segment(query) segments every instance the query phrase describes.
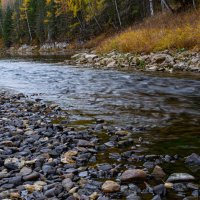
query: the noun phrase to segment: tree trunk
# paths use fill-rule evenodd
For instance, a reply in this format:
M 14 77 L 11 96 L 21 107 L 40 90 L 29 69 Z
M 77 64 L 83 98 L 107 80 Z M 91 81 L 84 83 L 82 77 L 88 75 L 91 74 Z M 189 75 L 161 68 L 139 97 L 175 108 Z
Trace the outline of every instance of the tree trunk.
M 94 19 L 97 25 L 102 32 L 102 28 L 98 21 L 98 20 L 95 15 L 94 13 Z M 90 1 L 89 4 L 89 6 L 92 13 L 93 11 L 92 6 Z
M 172 12 L 174 12 L 174 11 L 170 5 L 167 1 L 168 0 L 161 0 L 161 2 L 166 8 Z
M 81 21 L 79 17 L 78 18 L 78 14 L 76 17 L 79 22 L 81 28 L 83 31 L 83 26 Z
M 161 0 L 161 4 L 162 12 L 164 12 L 165 8 L 165 6 L 162 0 Z
M 150 11 L 150 15 L 153 16 L 154 16 L 154 11 L 153 4 L 153 0 L 149 0 Z
M 119 11 L 118 7 L 117 0 L 114 0 L 115 7 L 117 14 L 118 19 L 120 27 L 122 27 L 122 23 Z
M 31 43 L 32 42 L 32 38 L 33 40 L 32 36 L 29 22 L 28 17 L 27 11 L 25 10 L 26 17 L 28 29 L 29 33 Z
M 196 4 L 195 0 L 193 0 L 193 6 L 195 10 L 196 8 Z

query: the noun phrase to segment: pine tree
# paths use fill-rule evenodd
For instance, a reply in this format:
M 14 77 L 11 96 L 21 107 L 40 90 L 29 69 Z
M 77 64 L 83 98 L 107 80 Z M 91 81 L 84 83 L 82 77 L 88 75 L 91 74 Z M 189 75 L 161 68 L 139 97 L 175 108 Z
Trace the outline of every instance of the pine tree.
M 8 6 L 5 13 L 5 17 L 3 23 L 3 38 L 5 46 L 9 47 L 11 45 L 12 41 L 11 37 L 12 29 L 12 11 L 9 6 Z

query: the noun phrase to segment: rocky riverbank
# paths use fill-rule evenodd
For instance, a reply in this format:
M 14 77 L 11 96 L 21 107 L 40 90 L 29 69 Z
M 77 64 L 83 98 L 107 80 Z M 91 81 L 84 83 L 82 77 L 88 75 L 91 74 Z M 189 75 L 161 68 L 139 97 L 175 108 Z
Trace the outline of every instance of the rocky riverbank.
M 42 55 L 40 56 L 60 55 L 68 57 L 72 54 L 71 59 L 64 60 L 66 64 L 84 67 L 88 67 L 104 69 L 130 70 L 136 71 L 161 72 L 181 72 L 179 71 L 188 72 L 200 72 L 200 52 L 181 50 L 183 51 L 175 51 L 167 50 L 160 52 L 155 52 L 148 54 L 144 54 L 120 53 L 116 51 L 111 52 L 107 54 L 98 54 L 94 51 L 87 50 L 81 49 L 73 50 L 69 48 L 69 44 L 65 42 L 56 42 L 54 43 L 46 43 L 42 45 L 38 46 L 23 45 L 19 47 L 12 47 L 6 50 L 5 53 L 12 56 L 35 56 Z
M 66 42 L 53 42 L 51 43 L 46 43 L 39 45 L 35 45 L 33 46 L 25 44 L 19 47 L 10 47 L 10 48 L 5 50 L 4 54 L 14 56 L 27 56 L 48 55 L 46 56 L 55 55 L 70 55 L 74 53 L 74 52 L 78 52 L 80 51 L 72 50 L 69 48 L 69 44 Z
M 174 72 L 179 71 L 200 72 L 200 54 L 197 52 L 186 51 L 182 52 L 175 52 L 167 50 L 166 51 L 153 53 L 149 54 L 144 54 L 136 55 L 129 53 L 121 53 L 114 51 L 110 53 L 106 54 L 100 55 L 93 53 L 80 53 L 73 55 L 71 60 L 66 60 L 67 65 L 68 64 L 81 66 L 98 68 L 105 69 L 133 70 L 140 71 L 148 71 L 152 72 L 157 71 Z
M 104 120 L 97 119 L 95 123 L 81 131 L 78 127 L 70 126 L 69 116 L 67 112 L 62 110 L 58 105 L 52 104 L 45 104 L 39 99 L 31 100 L 27 98 L 22 94 L 13 94 L 3 91 L 0 94 L 0 199 L 23 199 L 27 200 L 32 199 L 50 199 L 54 200 L 58 199 L 75 200 L 108 200 L 125 199 L 129 200 L 150 199 L 158 200 L 162 198 L 169 199 L 198 199 L 199 193 L 199 181 L 195 174 L 189 174 L 184 172 L 174 171 L 169 174 L 165 173 L 165 165 L 172 165 L 177 162 L 181 162 L 182 165 L 195 167 L 198 171 L 200 167 L 200 156 L 195 153 L 184 158 L 179 155 L 153 155 L 143 154 L 140 150 L 145 144 L 138 131 L 131 127 L 120 128 L 109 126 Z M 109 159 L 105 158 L 108 153 Z

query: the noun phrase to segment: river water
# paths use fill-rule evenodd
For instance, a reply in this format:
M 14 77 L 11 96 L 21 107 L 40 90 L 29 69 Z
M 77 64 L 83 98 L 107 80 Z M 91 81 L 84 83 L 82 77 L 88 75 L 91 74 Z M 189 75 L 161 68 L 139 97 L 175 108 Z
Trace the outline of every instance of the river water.
M 137 130 L 149 130 L 143 133 L 143 137 L 151 141 L 149 145 L 149 152 L 154 153 L 177 153 L 183 155 L 187 155 L 194 152 L 200 153 L 200 75 L 196 74 L 151 74 L 135 72 L 129 72 L 107 71 L 68 66 L 64 65 L 60 59 L 34 59 L 11 58 L 0 60 L 0 87 L 17 91 L 35 98 L 41 98 L 48 102 L 51 101 L 58 103 L 71 114 L 71 120 L 80 125 L 88 124 L 93 122 L 95 118 L 101 118 L 116 126 L 126 126 L 131 125 Z

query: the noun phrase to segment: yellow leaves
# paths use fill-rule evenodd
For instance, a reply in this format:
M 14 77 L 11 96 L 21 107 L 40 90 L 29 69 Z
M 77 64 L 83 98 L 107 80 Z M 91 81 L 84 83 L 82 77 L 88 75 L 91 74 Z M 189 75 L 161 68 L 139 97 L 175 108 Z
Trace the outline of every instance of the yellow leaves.
M 72 13 L 74 17 L 76 17 L 79 11 L 82 10 L 85 16 L 86 21 L 88 21 L 96 15 L 98 15 L 103 9 L 105 5 L 105 0 L 55 0 L 55 2 L 58 6 L 57 13 L 56 11 L 57 15 L 59 15 L 68 13 Z
M 50 5 L 52 2 L 52 0 L 46 0 L 46 5 Z
M 53 14 L 49 11 L 48 10 L 46 14 L 47 18 L 50 18 L 52 15 Z

